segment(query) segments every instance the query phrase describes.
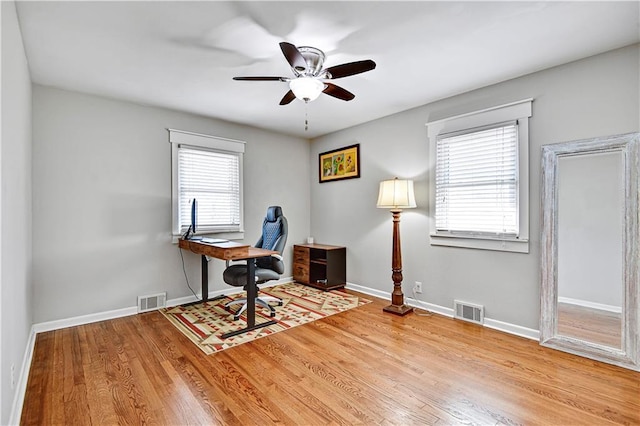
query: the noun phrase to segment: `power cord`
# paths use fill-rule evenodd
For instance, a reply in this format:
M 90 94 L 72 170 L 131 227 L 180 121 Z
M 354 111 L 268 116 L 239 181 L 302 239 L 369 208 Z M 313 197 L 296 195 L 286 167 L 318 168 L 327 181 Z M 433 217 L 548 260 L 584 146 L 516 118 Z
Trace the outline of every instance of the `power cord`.
M 414 314 L 418 316 L 429 317 L 433 315 L 430 311 L 427 311 L 421 308 L 418 308 L 414 307 Z M 418 299 L 416 295 L 415 287 L 412 288 L 413 299 L 416 301 L 418 301 Z M 419 310 L 423 311 L 426 313 L 421 313 L 417 311 Z
M 186 271 L 184 259 L 182 251 L 182 249 L 178 247 L 178 251 L 179 250 L 182 263 L 182 268 L 186 283 L 187 286 L 197 300 L 199 298 L 192 288 L 191 289 Z

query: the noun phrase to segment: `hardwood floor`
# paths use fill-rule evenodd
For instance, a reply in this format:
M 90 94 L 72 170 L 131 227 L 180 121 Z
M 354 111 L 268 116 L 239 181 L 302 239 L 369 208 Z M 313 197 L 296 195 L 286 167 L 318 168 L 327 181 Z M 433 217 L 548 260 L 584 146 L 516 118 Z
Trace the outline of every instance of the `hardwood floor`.
M 38 334 L 21 421 L 25 425 L 200 424 L 263 425 L 276 423 L 314 425 L 337 424 L 392 424 L 573 425 L 640 424 L 640 373 L 627 370 L 539 346 L 537 342 L 436 315 L 424 317 L 413 314 L 401 317 L 381 312 L 388 302 L 376 299 L 373 303 L 209 356 L 203 354 L 160 314 L 155 312 Z
M 558 303 L 558 333 L 564 336 L 568 336 L 611 347 L 621 349 L 622 343 L 622 325 L 621 314 L 565 303 Z

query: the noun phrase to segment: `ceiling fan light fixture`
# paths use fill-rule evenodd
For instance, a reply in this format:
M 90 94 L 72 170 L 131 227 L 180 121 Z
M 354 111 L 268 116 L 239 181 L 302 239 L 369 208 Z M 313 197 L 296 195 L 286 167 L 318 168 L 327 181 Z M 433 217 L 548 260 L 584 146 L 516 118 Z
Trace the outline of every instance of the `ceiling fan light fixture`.
M 307 103 L 316 99 L 322 93 L 340 100 L 347 101 L 354 99 L 354 94 L 326 80 L 331 80 L 350 76 L 373 70 L 376 66 L 375 62 L 370 59 L 336 65 L 327 68 L 323 67 L 325 55 L 320 49 L 308 46 L 297 47 L 290 43 L 284 41 L 279 44 L 285 58 L 291 67 L 294 78 L 271 76 L 245 76 L 233 77 L 234 80 L 249 81 L 273 81 L 288 82 L 290 89 L 280 101 L 279 105 L 288 105 L 295 99 L 299 99 Z
M 289 85 L 291 90 L 297 98 L 305 102 L 309 102 L 317 99 L 320 94 L 324 90 L 325 86 L 321 81 L 315 78 L 309 77 L 300 77 L 290 81 Z

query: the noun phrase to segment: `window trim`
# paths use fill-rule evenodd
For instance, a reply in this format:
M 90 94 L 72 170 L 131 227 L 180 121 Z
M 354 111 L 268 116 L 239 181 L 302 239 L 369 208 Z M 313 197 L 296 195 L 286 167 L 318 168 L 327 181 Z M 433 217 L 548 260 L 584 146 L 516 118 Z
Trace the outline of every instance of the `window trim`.
M 529 253 L 529 118 L 532 114 L 532 98 L 522 100 L 432 121 L 426 123 L 428 133 L 430 182 L 430 244 L 436 246 L 444 246 L 470 248 L 525 253 Z M 518 121 L 518 174 L 519 178 L 518 191 L 519 232 L 517 237 L 493 235 L 478 235 L 470 233 L 459 233 L 437 232 L 435 225 L 435 187 L 436 141 L 439 135 L 461 132 L 509 121 Z
M 232 240 L 244 238 L 244 221 L 243 158 L 246 142 L 180 130 L 167 128 L 169 135 L 169 141 L 171 145 L 171 157 L 172 167 L 171 171 L 172 191 L 171 199 L 172 209 L 172 241 L 176 244 L 181 235 L 181 231 L 179 228 L 179 207 L 178 164 L 178 150 L 181 145 L 197 148 L 212 150 L 226 153 L 239 154 L 240 212 L 240 223 L 237 231 L 215 232 L 205 233 L 209 235 L 215 234 L 216 237 Z

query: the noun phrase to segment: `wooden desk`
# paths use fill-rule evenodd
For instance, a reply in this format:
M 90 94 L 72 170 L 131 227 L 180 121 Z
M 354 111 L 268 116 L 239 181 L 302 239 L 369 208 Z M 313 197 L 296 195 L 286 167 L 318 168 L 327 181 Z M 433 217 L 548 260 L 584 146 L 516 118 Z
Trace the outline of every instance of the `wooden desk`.
M 251 277 L 255 277 L 255 265 L 252 259 L 270 256 L 279 252 L 275 251 L 262 249 L 230 241 L 212 244 L 203 242 L 196 240 L 189 240 L 179 239 L 179 248 L 201 255 L 202 293 L 202 298 L 198 303 L 206 302 L 213 299 L 208 299 L 208 265 L 207 256 L 223 260 L 247 260 L 247 327 L 242 329 L 223 334 L 220 338 L 225 338 L 237 335 L 273 324 L 277 323 L 272 320 L 256 325 L 255 320 L 255 299 L 257 295 L 255 282 L 251 283 Z

